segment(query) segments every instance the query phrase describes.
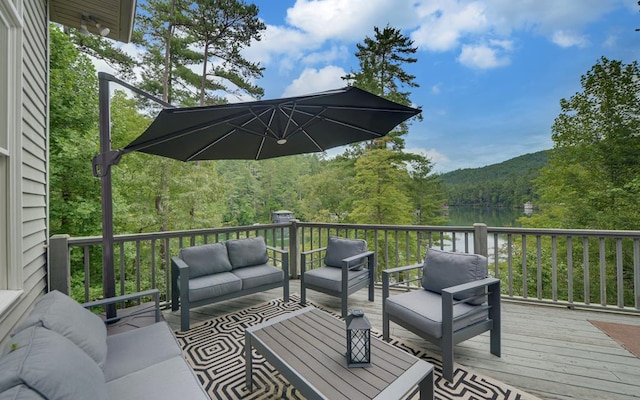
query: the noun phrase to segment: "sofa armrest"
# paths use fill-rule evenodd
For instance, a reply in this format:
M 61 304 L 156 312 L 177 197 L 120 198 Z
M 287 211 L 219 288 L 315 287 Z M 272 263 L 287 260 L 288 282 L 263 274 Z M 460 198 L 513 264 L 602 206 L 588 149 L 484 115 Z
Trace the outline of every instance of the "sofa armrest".
M 275 254 L 272 258 L 274 262 L 274 266 L 278 267 L 277 264 L 276 253 L 280 255 L 280 259 L 281 267 L 285 274 L 285 279 L 288 283 L 290 273 L 289 268 L 289 253 L 288 249 L 284 249 L 271 246 L 267 246 L 267 252 L 271 251 Z
M 144 291 L 138 292 L 119 296 L 103 299 L 85 303 L 82 304 L 83 307 L 88 309 L 120 303 L 145 297 L 152 297 L 154 300 L 154 306 L 146 307 L 128 315 L 129 316 L 143 314 L 153 309 L 155 312 L 155 318 L 157 323 L 161 320 L 161 316 L 159 304 L 159 295 L 160 293 L 158 289 L 152 289 Z M 120 318 L 117 317 L 105 319 L 105 323 L 116 321 Z

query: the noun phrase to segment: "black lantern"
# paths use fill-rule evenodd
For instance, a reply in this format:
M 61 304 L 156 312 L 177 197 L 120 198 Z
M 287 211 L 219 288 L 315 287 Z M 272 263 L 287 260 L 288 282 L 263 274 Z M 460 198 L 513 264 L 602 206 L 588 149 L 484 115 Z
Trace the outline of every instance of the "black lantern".
M 364 315 L 363 310 L 355 310 L 347 316 L 346 321 L 347 349 L 347 359 L 348 367 L 369 367 L 371 364 L 371 337 L 370 333 L 371 329 L 371 325 L 369 321 Z

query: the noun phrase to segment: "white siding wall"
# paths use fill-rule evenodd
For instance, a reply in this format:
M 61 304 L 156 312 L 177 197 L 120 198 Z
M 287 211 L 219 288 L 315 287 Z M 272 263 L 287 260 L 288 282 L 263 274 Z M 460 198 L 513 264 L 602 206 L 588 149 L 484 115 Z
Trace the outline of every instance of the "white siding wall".
M 22 265 L 21 276 L 23 293 L 19 301 L 7 312 L 0 316 L 0 346 L 4 345 L 10 332 L 29 310 L 37 298 L 45 291 L 47 284 L 47 268 L 46 247 L 48 235 L 48 187 L 48 21 L 46 0 L 25 0 L 23 4 L 23 21 L 22 60 L 15 60 L 22 63 L 22 91 L 21 95 L 22 107 L 22 120 L 19 157 L 21 167 L 20 178 L 13 187 L 22 195 L 12 197 L 21 203 L 14 209 L 20 210 L 20 215 L 8 216 L 16 219 L 16 231 L 21 240 L 16 241 L 13 250 L 17 255 L 11 258 Z

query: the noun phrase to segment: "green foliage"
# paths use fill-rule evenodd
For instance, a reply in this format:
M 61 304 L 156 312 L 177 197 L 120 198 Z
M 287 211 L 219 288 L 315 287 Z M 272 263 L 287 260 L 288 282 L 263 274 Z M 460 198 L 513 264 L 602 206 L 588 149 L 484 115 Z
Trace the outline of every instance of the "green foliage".
M 463 206 L 496 207 L 521 207 L 525 202 L 530 201 L 537 205 L 538 197 L 534 189 L 534 182 L 540 173 L 541 168 L 546 165 L 549 151 L 542 151 L 524 155 L 500 163 L 473 169 L 462 169 L 439 175 L 446 190 L 447 201 L 450 205 Z
M 368 224 L 391 224 L 402 225 L 411 223 L 412 203 L 404 190 L 409 178 L 403 159 L 396 152 L 385 149 L 375 149 L 369 151 L 355 162 L 355 175 L 353 183 L 349 189 L 354 196 L 353 209 L 349 216 L 349 221 Z
M 637 136 L 640 129 L 640 70 L 637 63 L 625 64 L 619 61 L 611 61 L 603 57 L 581 78 L 583 91 L 560 101 L 562 111 L 553 124 L 553 137 L 555 150 L 537 182 L 538 189 L 544 206 L 542 215 L 533 221 L 539 226 L 599 229 L 636 229 L 639 221 L 637 202 L 640 186 L 640 141 Z
M 92 63 L 73 46 L 68 37 L 57 27 L 51 25 L 50 32 L 51 43 L 50 64 L 50 142 L 49 146 L 50 160 L 50 234 L 65 233 L 75 236 L 98 234 L 101 228 L 101 210 L 99 181 L 92 176 L 91 161 L 99 149 L 97 126 L 98 119 L 97 96 L 97 77 Z

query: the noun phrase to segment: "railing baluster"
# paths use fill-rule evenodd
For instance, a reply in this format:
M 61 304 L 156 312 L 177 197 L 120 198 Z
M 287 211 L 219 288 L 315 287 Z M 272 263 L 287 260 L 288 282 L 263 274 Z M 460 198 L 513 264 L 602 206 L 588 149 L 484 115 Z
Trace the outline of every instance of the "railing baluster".
M 567 235 L 567 277 L 568 281 L 567 283 L 568 297 L 568 301 L 571 305 L 574 303 L 573 284 L 573 252 L 572 237 Z
M 521 235 L 522 247 L 522 283 L 523 287 L 522 292 L 522 296 L 527 299 L 528 295 L 528 291 L 527 270 L 527 246 L 526 235 Z
M 624 306 L 624 301 L 623 264 L 623 253 L 622 238 L 616 238 L 616 271 L 617 273 L 616 278 L 617 286 L 617 303 L 618 307 L 623 308 Z
M 536 238 L 537 256 L 537 265 L 536 263 L 537 270 L 537 297 L 540 301 L 543 297 L 542 276 L 542 251 L 541 236 L 537 234 Z
M 584 290 L 584 301 L 588 306 L 591 302 L 590 293 L 590 276 L 589 253 L 589 241 L 588 237 L 583 237 L 583 260 Z
M 83 250 L 84 270 L 85 277 L 84 281 L 85 297 L 84 302 L 88 302 L 93 299 L 89 299 L 90 289 L 90 276 L 91 278 L 90 269 L 90 255 L 89 246 L 83 246 Z
M 554 302 L 558 302 L 558 284 L 557 261 L 557 237 L 554 235 L 551 236 L 552 252 L 552 298 Z
M 634 304 L 636 309 L 640 311 L 640 239 L 635 238 L 633 242 L 633 257 L 634 279 Z
M 124 242 L 120 242 L 119 245 L 119 250 L 120 278 L 120 293 L 122 296 L 125 292 L 125 282 L 126 278 L 125 273 L 125 261 L 124 246 Z
M 600 301 L 601 305 L 606 306 L 607 304 L 606 281 L 606 267 L 605 242 L 603 237 L 599 237 L 599 249 L 600 271 Z
M 512 234 L 507 234 L 507 255 L 508 277 L 508 290 L 509 296 L 513 296 L 513 259 L 512 255 L 513 251 Z

